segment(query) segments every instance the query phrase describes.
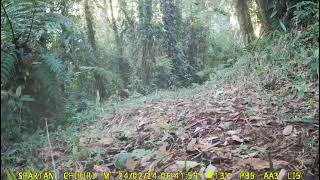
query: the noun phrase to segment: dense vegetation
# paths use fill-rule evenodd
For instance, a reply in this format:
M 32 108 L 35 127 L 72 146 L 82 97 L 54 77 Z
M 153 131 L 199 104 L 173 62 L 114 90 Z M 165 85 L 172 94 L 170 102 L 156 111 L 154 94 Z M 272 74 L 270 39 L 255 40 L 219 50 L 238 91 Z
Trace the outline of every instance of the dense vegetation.
M 73 149 L 78 142 L 80 130 L 104 117 L 135 107 L 143 106 L 144 96 L 157 98 L 159 92 L 171 92 L 198 91 L 212 88 L 214 84 L 227 89 L 236 86 L 243 87 L 248 90 L 268 94 L 260 97 L 272 108 L 272 113 L 282 119 L 294 119 L 303 123 L 315 124 L 318 129 L 319 101 L 319 1 L 251 0 L 211 0 L 188 1 L 176 0 L 59 0 L 1 0 L 1 157 L 4 167 L 18 167 L 28 171 L 25 161 L 37 169 L 48 168 L 48 162 L 27 159 L 36 155 L 38 147 L 47 147 L 46 130 L 52 131 L 53 141 L 62 141 L 71 144 Z M 281 111 L 292 102 L 293 96 L 303 107 L 287 111 Z M 313 154 L 319 142 L 317 134 L 308 149 Z M 72 158 L 77 160 L 76 154 L 72 148 Z

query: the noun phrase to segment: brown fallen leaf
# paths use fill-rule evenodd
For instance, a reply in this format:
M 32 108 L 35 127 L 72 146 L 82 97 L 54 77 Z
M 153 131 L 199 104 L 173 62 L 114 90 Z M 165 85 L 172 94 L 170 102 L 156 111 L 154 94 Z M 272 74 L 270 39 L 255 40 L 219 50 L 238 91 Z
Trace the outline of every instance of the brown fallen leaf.
M 196 148 L 202 151 L 202 152 L 207 151 L 208 151 L 211 146 L 212 146 L 210 142 L 209 144 L 209 142 L 205 140 L 201 140 L 196 146 L 198 147 Z
M 233 142 L 231 141 L 233 141 L 231 137 L 227 137 L 225 140 L 225 143 L 224 141 L 223 146 L 227 146 L 229 144 Z
M 239 115 L 240 115 L 240 112 L 237 112 L 229 114 L 230 117 L 234 118 Z
M 274 168 L 277 169 L 283 168 L 289 165 L 290 164 L 286 161 L 280 160 L 272 160 Z
M 293 130 L 293 126 L 291 125 L 289 125 L 285 127 L 282 133 L 283 135 L 287 136 L 291 134 Z
M 229 129 L 233 123 L 234 122 L 222 122 L 217 126 L 220 127 L 222 129 Z
M 206 141 L 211 142 L 217 140 L 219 140 L 219 137 L 217 136 L 211 136 L 207 138 L 206 137 Z
M 230 130 L 226 132 L 226 134 L 231 135 L 239 134 L 241 131 L 241 129 L 236 129 L 238 130 Z
M 80 141 L 80 145 L 84 145 L 88 143 L 88 139 L 84 137 L 82 137 L 78 140 Z
M 281 169 L 279 173 L 278 179 L 276 180 L 284 180 L 287 175 L 287 171 L 285 169 Z
M 131 171 L 135 171 L 134 170 L 137 163 L 132 159 L 131 158 L 129 159 L 128 160 L 126 164 L 126 169 Z
M 97 142 L 99 143 L 99 144 L 104 146 L 113 144 L 114 140 L 111 138 L 103 138 Z
M 107 172 L 105 171 L 110 171 L 110 170 L 106 164 L 102 165 L 94 165 L 94 168 L 95 172 L 100 173 Z
M 247 164 L 251 165 L 254 169 L 259 171 L 260 170 L 268 169 L 270 168 L 270 164 L 269 161 L 267 161 L 257 158 L 251 158 L 249 159 L 239 159 L 238 161 L 238 165 L 243 166 L 245 166 Z M 288 165 L 289 163 L 285 161 L 281 160 L 274 160 L 272 161 L 273 165 L 274 170 L 275 169 L 279 169 Z
M 127 139 L 127 137 L 126 137 L 124 132 L 120 131 L 116 132 L 114 132 L 114 137 L 115 137 L 120 140 L 122 141 Z
M 166 168 L 165 169 L 166 172 L 178 172 L 180 170 L 176 164 L 174 163 L 170 165 Z
M 231 139 L 232 137 L 232 141 L 233 140 L 241 143 L 245 141 L 244 140 L 238 136 L 236 135 L 232 135 Z
M 156 159 L 160 159 L 169 154 L 166 149 L 168 145 L 168 143 L 164 143 L 158 150 L 156 154 Z
M 196 150 L 195 147 L 197 139 L 196 138 L 192 138 L 192 140 L 188 143 L 187 147 L 187 151 L 190 151 L 191 152 Z

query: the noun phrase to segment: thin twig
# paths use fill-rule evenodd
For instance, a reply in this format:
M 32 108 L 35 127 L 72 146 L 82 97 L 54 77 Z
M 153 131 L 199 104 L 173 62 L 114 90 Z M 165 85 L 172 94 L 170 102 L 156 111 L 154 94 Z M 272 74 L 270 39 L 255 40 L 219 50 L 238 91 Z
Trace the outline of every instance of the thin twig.
M 52 152 L 52 148 L 49 134 L 47 122 L 47 118 L 45 118 L 46 129 L 48 142 L 49 144 L 50 154 L 52 161 L 54 171 L 56 172 L 56 170 L 54 158 Z
M 272 172 L 274 171 L 272 159 L 270 150 L 268 153 L 268 157 L 270 169 L 271 173 Z

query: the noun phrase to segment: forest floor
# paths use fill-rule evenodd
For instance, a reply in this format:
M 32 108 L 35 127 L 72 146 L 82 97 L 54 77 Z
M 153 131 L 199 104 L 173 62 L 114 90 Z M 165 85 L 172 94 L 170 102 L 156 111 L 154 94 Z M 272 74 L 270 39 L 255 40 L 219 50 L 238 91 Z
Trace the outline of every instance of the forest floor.
M 156 95 L 140 98 L 141 106 L 134 105 L 137 100 L 126 100 L 118 103 L 125 104 L 134 103 L 124 111 L 115 111 L 112 115 L 108 115 L 88 127 L 84 128 L 81 132 L 77 149 L 66 143 L 54 143 L 53 156 L 55 156 L 56 169 L 63 171 L 80 171 L 111 172 L 111 177 L 119 177 L 118 170 L 136 172 L 197 172 L 200 177 L 210 174 L 216 178 L 225 176 L 225 179 L 239 179 L 240 174 L 244 177 L 252 177 L 252 173 L 255 173 L 255 179 L 262 179 L 266 177 L 266 172 L 274 172 L 273 177 L 280 177 L 277 179 L 287 179 L 301 175 L 305 180 L 307 175 L 311 175 L 315 157 L 317 153 L 316 147 L 319 137 L 319 124 L 305 119 L 295 119 L 299 114 L 305 105 L 304 101 L 293 95 L 286 96 L 279 104 L 279 95 L 290 88 L 290 84 L 284 85 L 269 95 L 247 86 L 235 86 L 230 84 L 220 85 L 209 84 L 194 91 L 165 93 L 155 100 Z M 51 153 L 45 148 L 40 155 L 51 165 Z M 320 111 L 316 108 L 303 113 L 313 117 L 318 117 Z M 320 96 L 316 95 L 311 97 L 310 101 L 317 104 Z M 318 93 L 318 85 L 316 81 L 312 86 L 314 91 Z M 178 176 L 182 179 L 191 179 L 192 174 L 185 174 L 185 178 Z

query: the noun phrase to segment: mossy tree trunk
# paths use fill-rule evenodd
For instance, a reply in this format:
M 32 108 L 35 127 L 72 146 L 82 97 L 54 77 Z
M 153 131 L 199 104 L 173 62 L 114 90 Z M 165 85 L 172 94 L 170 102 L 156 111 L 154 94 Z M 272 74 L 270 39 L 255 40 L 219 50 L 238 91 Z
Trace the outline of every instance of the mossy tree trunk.
M 97 46 L 95 38 L 95 33 L 94 29 L 93 18 L 90 5 L 89 4 L 89 0 L 85 0 L 84 5 L 85 13 L 85 17 L 87 28 L 87 37 L 93 52 L 95 58 L 99 58 Z M 101 100 L 103 100 L 108 98 L 108 94 L 106 90 L 105 83 L 102 76 L 95 72 L 94 71 L 95 84 L 96 88 L 99 92 L 99 94 L 101 98 Z
M 181 80 L 185 74 L 184 69 L 184 62 L 183 58 L 179 55 L 180 50 L 177 43 L 178 39 L 178 37 L 179 31 L 178 33 L 179 24 L 181 16 L 178 10 L 176 1 L 170 0 L 162 0 L 161 3 L 161 10 L 163 15 L 162 19 L 164 24 L 165 34 L 165 41 L 166 53 L 168 57 L 172 60 L 173 66 L 174 71 L 173 69 L 174 80 Z M 176 81 L 172 82 L 176 84 Z
M 247 2 L 247 0 L 237 0 L 236 5 L 236 10 L 240 26 L 240 30 L 242 31 L 244 35 L 244 39 L 246 43 L 249 43 L 255 39 L 253 38 L 255 38 L 252 24 L 251 19 Z
M 90 7 L 88 3 L 88 0 L 85 0 L 85 4 L 84 6 L 85 12 L 85 16 L 87 28 L 87 33 L 88 39 L 94 53 L 97 53 L 97 47 L 95 37 L 95 33 L 93 25 L 93 18 Z
M 142 39 L 142 43 L 143 47 L 142 52 L 142 65 L 143 73 L 142 77 L 145 84 L 149 86 L 151 79 L 151 68 L 153 61 L 154 63 L 153 48 L 153 32 L 151 22 L 153 14 L 152 11 L 152 0 L 139 0 L 139 15 L 140 31 Z
M 117 48 L 118 67 L 122 77 L 123 82 L 124 80 L 124 85 L 126 89 L 128 85 L 130 80 L 130 66 L 127 60 L 125 59 L 124 54 L 124 50 L 123 41 L 120 35 L 120 33 L 118 27 L 116 23 L 116 20 L 114 16 L 114 13 L 112 0 L 109 0 L 110 9 L 111 13 L 111 20 L 112 28 L 115 34 L 115 40 Z

